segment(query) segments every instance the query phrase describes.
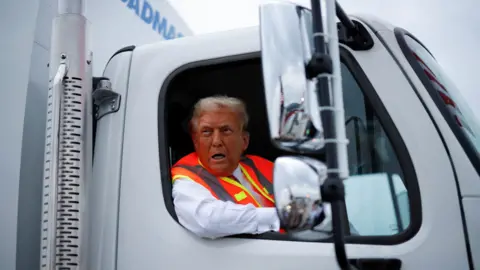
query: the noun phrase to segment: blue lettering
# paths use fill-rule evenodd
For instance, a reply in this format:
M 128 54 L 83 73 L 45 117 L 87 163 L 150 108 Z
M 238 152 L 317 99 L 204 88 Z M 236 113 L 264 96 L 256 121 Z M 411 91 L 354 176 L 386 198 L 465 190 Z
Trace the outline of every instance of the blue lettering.
M 168 35 L 167 33 L 168 38 L 166 36 L 166 39 L 174 39 L 175 38 L 176 30 L 174 26 L 172 25 L 171 24 L 169 28 Z
M 152 29 L 158 31 L 159 34 L 162 34 L 163 31 L 163 35 L 165 38 L 165 33 L 167 26 L 167 21 L 165 17 L 162 18 L 160 15 L 159 11 L 155 11 L 155 14 L 153 22 Z M 161 21 L 162 22 L 159 22 L 160 18 L 161 18 Z
M 142 10 L 141 17 L 145 23 L 149 24 L 152 22 L 152 18 L 153 10 L 150 4 L 146 1 L 145 0 Z
M 146 0 L 120 0 L 124 3 L 128 2 L 127 7 L 130 9 L 134 10 L 135 14 L 148 25 L 152 24 L 152 30 L 163 36 L 163 38 L 168 40 L 171 39 L 184 37 L 184 35 L 176 30 L 176 27 L 168 22 L 167 18 L 161 16 L 160 11 L 154 9 L 150 3 Z
M 129 8 L 135 10 L 135 12 L 138 16 L 140 14 L 139 9 L 139 0 L 129 0 L 128 7 Z

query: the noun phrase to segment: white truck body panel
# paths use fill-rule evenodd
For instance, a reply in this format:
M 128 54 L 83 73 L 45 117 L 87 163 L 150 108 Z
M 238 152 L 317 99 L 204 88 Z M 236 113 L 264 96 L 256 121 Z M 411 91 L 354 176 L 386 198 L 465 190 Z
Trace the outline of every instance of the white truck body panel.
M 189 36 L 193 34 L 190 28 L 169 3 L 169 1 L 163 0 L 91 0 L 87 2 L 86 11 L 86 17 L 92 24 L 91 36 L 94 41 L 92 45 L 94 56 L 94 75 L 99 77 L 102 72 L 109 58 L 120 48 L 131 45 L 141 45 L 184 36 Z
M 419 95 L 432 116 L 442 135 L 451 157 L 451 161 L 454 166 L 459 189 L 456 189 L 460 196 L 464 207 L 463 210 L 465 216 L 469 242 L 473 261 L 475 269 L 480 267 L 480 237 L 478 236 L 479 230 L 474 228 L 480 228 L 480 221 L 478 218 L 478 209 L 480 206 L 480 177 L 474 166 L 471 162 L 457 139 L 436 105 L 424 87 L 412 68 L 403 55 L 394 35 L 392 25 L 386 30 L 379 31 L 379 35 L 389 44 L 393 54 L 402 66 L 405 72 L 416 86 Z M 438 189 L 435 184 L 430 187 L 434 192 Z M 442 177 L 438 181 L 445 181 L 450 178 Z M 443 205 L 445 202 L 440 199 L 439 204 Z
M 395 27 L 387 24 L 381 24 L 373 22 L 371 25 L 387 25 L 383 29 L 378 31 L 379 35 L 389 44 L 393 54 L 399 62 L 410 79 L 414 83 L 423 102 L 425 103 L 442 134 L 446 143 L 449 147 L 450 154 L 454 163 L 458 176 L 462 197 L 469 196 L 480 196 L 480 178 L 471 162 L 464 162 L 469 160 L 463 149 L 432 99 L 422 84 L 415 72 L 405 58 L 397 42 L 393 31 Z
M 38 269 L 40 258 L 40 231 L 43 163 L 48 83 L 48 67 L 52 21 L 57 11 L 57 0 L 8 0 L 0 7 L 1 59 L 0 65 L 3 94 L 0 104 L 0 124 L 2 128 L 0 135 L 0 151 L 2 158 L 0 165 L 0 175 L 3 181 L 0 190 L 2 223 L 0 221 L 0 269 Z M 127 0 L 96 0 L 86 2 L 86 16 L 91 24 L 91 42 L 94 53 L 94 76 L 100 76 L 108 60 L 115 51 L 126 45 L 151 43 L 179 36 L 187 36 L 193 34 L 187 25 L 166 0 Z M 150 18 L 148 11 L 142 15 L 142 11 L 148 4 L 152 11 Z M 160 15 L 153 30 L 156 10 Z M 137 5 L 139 12 L 137 16 L 136 9 Z
M 478 269 L 480 266 L 480 216 L 478 213 L 478 208 L 480 204 L 480 198 L 476 197 L 467 197 L 462 200 L 466 220 L 466 224 L 468 231 L 471 251 L 473 262 L 475 268 L 473 269 Z
M 40 18 L 38 14 L 42 1 L 34 0 L 11 0 L 2 2 L 0 10 L 0 31 L 1 35 L 0 48 L 1 53 L 0 70 L 0 76 L 2 96 L 0 100 L 0 151 L 1 155 L 0 170 L 0 200 L 1 204 L 0 209 L 1 220 L 0 227 L 0 269 L 31 269 L 39 266 L 42 173 L 43 169 L 43 155 L 48 84 L 48 68 L 49 54 L 43 42 L 39 37 L 37 23 Z M 36 259 L 34 264 L 29 264 L 28 260 L 17 260 L 17 256 L 27 258 L 36 252 Z M 38 226 L 30 226 L 34 221 Z M 53 22 L 49 21 L 49 29 Z
M 94 53 L 94 75 L 98 76 L 102 73 L 109 58 L 119 49 L 126 46 L 146 44 L 179 37 L 192 35 L 193 33 L 189 27 L 169 3 L 168 1 L 158 0 L 98 0 L 87 2 L 85 8 L 85 15 L 92 25 L 90 32 L 92 43 L 92 49 Z M 57 14 L 57 0 L 43 0 L 39 8 L 35 38 L 39 44 L 48 50 L 50 43 L 51 26 L 53 17 Z
M 95 264 L 88 267 L 91 269 L 116 269 L 116 250 L 117 236 L 119 196 L 121 171 L 122 163 L 121 157 L 123 149 L 122 145 L 123 141 L 125 113 L 124 105 L 121 110 L 114 114 L 110 114 L 106 115 L 99 120 L 97 126 L 95 142 L 95 156 L 93 168 L 93 177 L 94 181 L 89 185 L 89 208 L 91 212 L 90 238 L 92 242 L 88 255 Z M 130 69 L 131 52 L 124 52 L 111 59 L 103 75 L 112 78 L 112 88 L 121 95 L 121 104 L 124 104 L 127 96 L 128 74 Z
M 121 167 L 117 254 L 117 269 L 149 269 L 159 265 L 169 269 L 224 269 L 227 264 L 229 269 L 292 269 L 297 267 L 308 268 L 337 269 L 333 244 L 229 238 L 211 241 L 197 238 L 182 227 L 168 214 L 163 198 L 161 173 L 158 149 L 158 132 L 164 128 L 158 126 L 158 99 L 160 90 L 168 77 L 176 70 L 186 64 L 225 57 L 260 52 L 258 27 L 186 38 L 138 47 L 134 50 L 128 85 L 128 98 L 121 111 L 126 110 Z M 453 168 L 446 151 L 440 151 L 444 146 L 428 113 L 397 64 L 374 35 L 375 46 L 369 51 L 350 51 L 365 72 L 403 139 L 413 163 L 421 194 L 422 222 L 420 230 L 408 241 L 394 245 L 347 244 L 347 253 L 350 258 L 397 258 L 402 260 L 402 269 L 468 269 L 468 261 L 459 202 Z M 97 170 L 107 169 L 108 156 L 102 159 L 95 159 Z M 424 89 L 420 82 L 416 82 L 414 87 Z M 124 117 L 118 113 L 110 117 Z M 113 242 L 104 244 L 113 248 Z M 430 111 L 435 105 L 428 104 Z M 106 70 L 119 70 L 110 67 Z M 241 260 L 240 264 L 232 263 Z

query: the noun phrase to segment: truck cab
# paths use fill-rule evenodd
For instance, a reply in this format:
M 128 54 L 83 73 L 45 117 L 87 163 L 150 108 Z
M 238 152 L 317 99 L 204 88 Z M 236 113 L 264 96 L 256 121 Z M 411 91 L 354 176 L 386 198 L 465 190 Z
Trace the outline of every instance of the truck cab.
M 110 84 L 100 84 L 111 94 L 97 103 L 95 121 L 93 180 L 88 183 L 88 247 L 89 269 L 226 269 L 338 269 L 331 234 L 312 231 L 297 237 L 273 232 L 260 235 L 237 235 L 214 240 L 200 238 L 179 225 L 172 200 L 170 167 L 179 159 L 194 150 L 187 127 L 192 106 L 199 98 L 219 94 L 238 97 L 246 102 L 251 121 L 249 128 L 251 139 L 247 153 L 262 156 L 272 161 L 281 156 L 294 154 L 274 147 L 270 140 L 263 77 L 259 26 L 123 48 L 111 57 L 102 75 Z M 359 49 L 340 42 L 340 56 L 348 155 L 349 178 L 345 180 L 345 198 L 350 230 L 345 237 L 345 247 L 351 264 L 364 269 L 480 269 L 480 217 L 475 209 L 480 206 L 480 133 L 479 124 L 428 48 L 411 33 L 406 30 L 369 16 L 349 16 L 369 33 L 372 43 L 369 49 Z M 324 161 L 325 153 L 319 152 L 308 156 Z

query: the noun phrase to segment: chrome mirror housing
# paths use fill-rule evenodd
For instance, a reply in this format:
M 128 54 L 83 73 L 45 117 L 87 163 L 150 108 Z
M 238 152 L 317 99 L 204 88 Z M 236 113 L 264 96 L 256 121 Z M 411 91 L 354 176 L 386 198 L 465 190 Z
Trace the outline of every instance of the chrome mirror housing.
M 348 30 L 342 32 L 343 41 L 356 49 L 369 50 L 374 42 L 369 35 L 354 23 L 335 0 L 311 0 L 311 10 L 291 3 L 272 3 L 260 5 L 260 29 L 261 55 L 269 129 L 272 142 L 278 148 L 300 153 L 314 153 L 322 151 L 327 142 L 325 151 L 328 174 L 322 163 L 311 159 L 302 159 L 290 157 L 281 158 L 276 161 L 274 170 L 275 192 L 278 197 L 276 206 L 284 227 L 288 230 L 299 230 L 310 229 L 322 219 L 322 214 L 317 216 L 313 209 L 320 206 L 325 217 L 324 202 L 331 204 L 332 224 L 336 258 L 341 269 L 350 269 L 345 249 L 344 228 L 347 223 L 345 209 L 343 180 L 348 178 L 348 162 L 341 74 L 337 17 Z
M 291 3 L 271 3 L 260 5 L 260 18 L 261 52 L 263 75 L 270 136 L 274 144 L 279 148 L 295 152 L 317 152 L 324 147 L 322 122 L 320 117 L 318 97 L 313 80 L 309 80 L 307 65 L 312 55 L 312 24 L 311 11 L 307 9 Z
M 277 211 L 283 227 L 288 232 L 297 232 L 312 229 L 331 219 L 330 215 L 330 211 L 325 211 L 328 206 L 322 200 L 320 189 L 327 176 L 327 167 L 321 162 L 311 158 L 299 156 L 298 157 L 290 156 L 286 156 L 277 158 L 274 164 L 274 194 Z

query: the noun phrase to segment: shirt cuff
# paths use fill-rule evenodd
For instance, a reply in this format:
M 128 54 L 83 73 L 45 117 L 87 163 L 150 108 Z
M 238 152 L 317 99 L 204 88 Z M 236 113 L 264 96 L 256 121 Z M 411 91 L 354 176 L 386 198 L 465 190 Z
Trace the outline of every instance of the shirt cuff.
M 280 220 L 279 220 L 276 208 L 272 208 L 268 207 L 270 208 L 256 208 L 257 212 L 257 233 L 259 234 L 264 233 L 269 231 L 273 231 L 278 232 L 280 228 Z

